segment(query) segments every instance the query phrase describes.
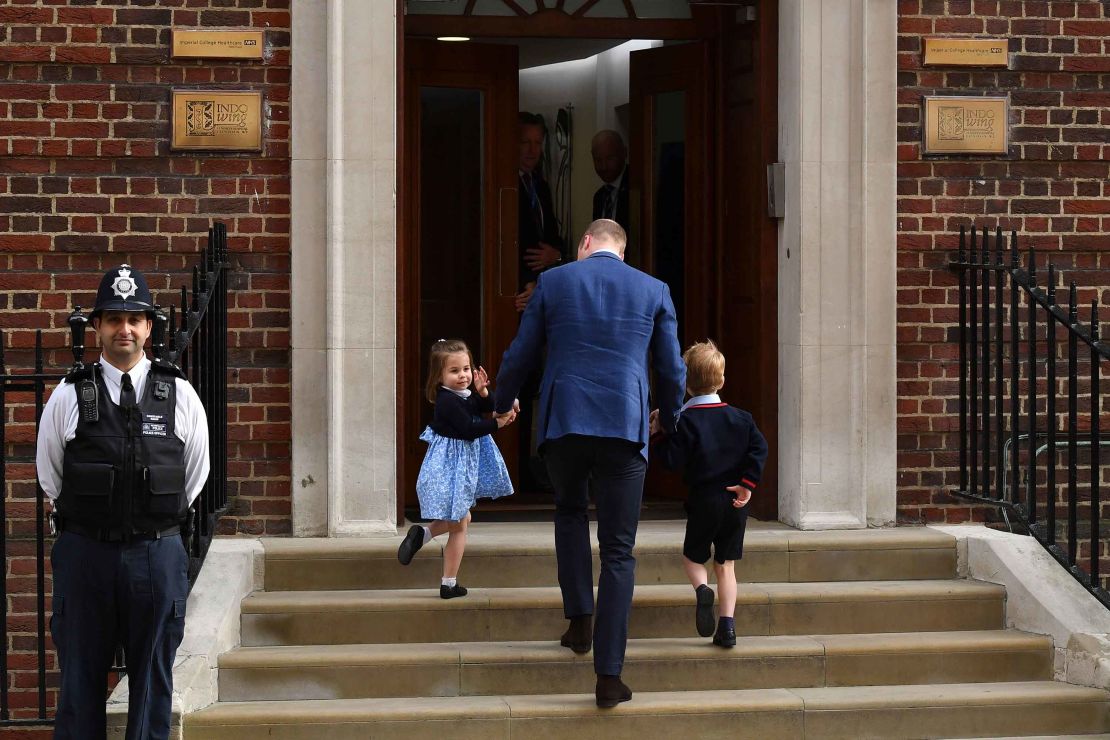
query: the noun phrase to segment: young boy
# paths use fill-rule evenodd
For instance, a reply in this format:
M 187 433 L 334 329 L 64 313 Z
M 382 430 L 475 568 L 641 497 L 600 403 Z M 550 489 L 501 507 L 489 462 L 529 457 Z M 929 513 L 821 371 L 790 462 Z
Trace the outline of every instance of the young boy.
M 683 549 L 684 567 L 696 594 L 696 624 L 699 635 L 706 637 L 713 635 L 713 643 L 729 649 L 736 644 L 734 615 L 737 591 L 734 561 L 741 559 L 749 501 L 758 482 L 768 453 L 767 443 L 749 413 L 723 403 L 717 394 L 724 384 L 725 358 L 713 343 L 708 341 L 692 345 L 683 355 L 687 370 L 687 392 L 691 397 L 683 407 L 676 432 L 659 442 L 657 452 L 667 469 L 682 470 L 689 492 L 686 508 L 688 516 Z M 705 565 L 712 553 L 720 598 L 718 622 L 714 633 L 713 607 L 714 593 L 708 585 L 708 574 Z M 658 425 L 653 417 L 653 431 Z

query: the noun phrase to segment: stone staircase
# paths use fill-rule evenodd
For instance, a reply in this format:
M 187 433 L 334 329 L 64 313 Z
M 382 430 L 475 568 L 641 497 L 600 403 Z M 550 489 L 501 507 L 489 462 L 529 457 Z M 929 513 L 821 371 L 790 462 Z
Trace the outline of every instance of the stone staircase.
M 680 566 L 681 522 L 642 522 L 638 544 L 637 584 L 624 677 L 635 693 L 632 702 L 604 711 L 594 707 L 592 655 L 577 656 L 556 642 L 566 624 L 561 609 L 550 524 L 474 524 L 459 580 L 472 590 L 465 599 L 439 600 L 440 540 L 424 548 L 407 569 L 394 559 L 399 537 L 389 540 L 265 539 L 265 588 L 242 603 L 242 646 L 220 658 L 219 703 L 185 718 L 185 740 L 211 739 L 489 738 L 852 738 L 1056 736 L 1110 733 L 1110 694 L 1053 681 L 1051 639 L 1004 628 L 1005 590 L 997 585 L 956 579 L 956 542 L 944 533 L 918 528 L 840 532 L 798 532 L 779 525 L 752 525 L 746 543 L 737 608 L 738 646 L 726 651 L 695 635 L 692 594 Z

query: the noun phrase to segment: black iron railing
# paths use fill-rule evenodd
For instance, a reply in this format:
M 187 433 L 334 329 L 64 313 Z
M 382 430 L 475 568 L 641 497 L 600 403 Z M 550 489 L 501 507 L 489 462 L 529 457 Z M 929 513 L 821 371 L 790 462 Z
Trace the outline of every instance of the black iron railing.
M 65 372 L 46 372 L 42 330 L 35 332 L 34 371 L 9 372 L 5 365 L 4 338 L 0 333 L 0 523 L 0 552 L 4 557 L 4 571 L 0 573 L 0 711 L 0 728 L 49 724 L 47 671 L 50 664 L 46 635 L 46 562 L 47 533 L 45 496 L 34 475 L 35 441 L 47 389 L 64 378 Z M 211 474 L 192 507 L 194 531 L 190 546 L 190 584 L 194 581 L 213 537 L 218 516 L 227 508 L 227 274 L 228 270 L 226 226 L 219 222 L 212 227 L 199 265 L 193 268 L 191 294 L 181 287 L 181 306 L 156 311 L 151 340 L 153 357 L 178 365 L 186 372 L 206 411 L 210 443 Z M 78 306 L 70 316 L 71 348 L 77 362 L 84 361 L 86 318 Z M 26 588 L 9 589 L 7 573 L 13 572 L 13 581 L 26 582 L 26 566 L 8 567 L 14 561 L 34 562 L 34 592 L 29 594 Z M 26 690 L 27 680 L 13 681 L 14 674 L 36 676 L 34 690 Z M 26 397 L 33 394 L 33 436 L 29 433 L 31 419 L 21 420 L 32 405 Z M 30 612 L 23 606 L 9 614 L 8 604 L 23 603 L 33 598 Z M 8 434 L 8 423 L 22 425 L 14 440 Z M 8 495 L 18 487 L 28 491 L 22 496 Z M 9 480 L 9 468 L 23 471 Z M 23 397 L 18 404 L 9 403 L 12 396 Z M 118 657 L 116 671 L 123 665 Z
M 1103 401 L 1100 391 L 1101 364 L 1110 360 L 1110 347 L 1100 340 L 1097 297 L 1091 301 L 1089 325 L 1080 323 L 1076 283 L 1070 282 L 1068 309 L 1057 305 L 1058 271 L 1049 263 L 1045 286 L 1039 288 L 1035 253 L 1031 247 L 1024 268 L 1021 264 L 1016 233 L 1011 232 L 1008 245 L 1000 228 L 995 231 L 993 245 L 988 230 L 971 228 L 970 239 L 962 226 L 958 253 L 949 266 L 959 274 L 959 486 L 954 495 L 968 500 L 1001 506 L 1003 514 L 1036 538 L 1063 567 L 1109 609 L 1110 599 L 1099 564 L 1103 542 L 1101 447 L 1110 442 L 1101 438 L 1100 417 Z M 1066 395 L 1066 409 L 1058 408 L 1062 395 Z

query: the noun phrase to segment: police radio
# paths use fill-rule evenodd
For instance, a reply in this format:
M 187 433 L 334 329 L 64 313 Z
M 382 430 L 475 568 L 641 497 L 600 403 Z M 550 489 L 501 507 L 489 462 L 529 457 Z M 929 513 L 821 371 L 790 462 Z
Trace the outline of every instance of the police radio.
M 76 380 L 75 384 L 80 420 L 85 423 L 92 423 L 98 421 L 98 409 L 99 393 L 95 378 L 97 364 L 86 364 L 83 359 L 85 347 L 84 342 L 88 319 L 81 311 L 81 306 L 76 306 L 68 318 L 71 331 L 72 352 L 74 356 L 74 365 L 70 375 Z

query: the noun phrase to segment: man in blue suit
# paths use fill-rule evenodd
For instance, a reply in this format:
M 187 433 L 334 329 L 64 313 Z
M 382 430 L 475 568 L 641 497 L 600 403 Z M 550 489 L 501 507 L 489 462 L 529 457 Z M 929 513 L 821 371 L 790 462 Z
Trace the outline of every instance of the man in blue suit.
M 578 261 L 541 273 L 513 343 L 504 354 L 497 378 L 495 405 L 497 414 L 508 413 L 528 372 L 539 363 L 544 345 L 548 347 L 540 394 L 538 440 L 556 496 L 555 536 L 559 583 L 569 627 L 560 642 L 580 654 L 591 648 L 591 616 L 597 613 L 592 635 L 598 707 L 611 707 L 632 697 L 621 677 L 634 584 L 635 559 L 633 553 L 647 465 L 649 429 L 649 360 L 655 372 L 656 402 L 664 428 L 672 432 L 684 394 L 685 372 L 677 339 L 675 310 L 666 284 L 623 263 L 627 235 L 617 222 L 601 218 L 590 225 L 578 245 Z M 591 479 L 596 501 L 601 569 L 595 613 L 590 536 L 587 511 Z

